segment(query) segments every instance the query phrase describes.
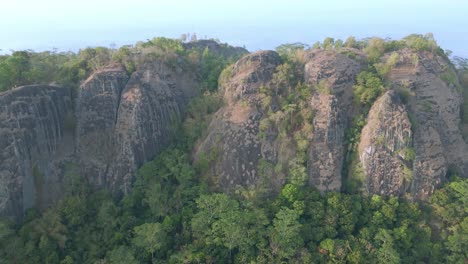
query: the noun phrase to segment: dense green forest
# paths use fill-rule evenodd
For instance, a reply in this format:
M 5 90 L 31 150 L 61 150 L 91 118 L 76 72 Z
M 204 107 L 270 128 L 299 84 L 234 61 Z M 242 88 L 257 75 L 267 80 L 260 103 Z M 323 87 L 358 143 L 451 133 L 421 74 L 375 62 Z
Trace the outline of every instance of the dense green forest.
M 289 168 L 289 178 L 279 193 L 259 188 L 240 188 L 230 195 L 218 192 L 205 176 L 211 158 L 192 160 L 192 150 L 196 141 L 205 134 L 211 115 L 223 104 L 217 92 L 218 82 L 223 80 L 223 71 L 237 59 L 215 55 L 208 50 L 186 50 L 180 41 L 161 38 L 157 38 L 131 47 L 127 46 L 116 50 L 105 48 L 88 48 L 75 53 L 42 52 L 22 51 L 0 57 L 0 91 L 25 84 L 54 82 L 75 87 L 93 71 L 111 63 L 122 63 L 130 74 L 147 59 L 162 58 L 168 63 L 178 63 L 174 58 L 183 58 L 185 66 L 198 70 L 204 93 L 190 102 L 185 120 L 177 126 L 174 143 L 155 159 L 142 166 L 139 170 L 131 192 L 122 196 L 116 196 L 104 190 L 94 190 L 78 175 L 71 172 L 72 184 L 67 191 L 67 196 L 54 206 L 41 213 L 34 209 L 28 210 L 22 223 L 15 224 L 7 220 L 0 221 L 0 263 L 268 263 L 467 263 L 468 257 L 468 180 L 459 178 L 452 172 L 450 181 L 426 202 L 416 202 L 406 198 L 360 195 L 354 180 L 347 183 L 346 192 L 330 192 L 324 195 L 305 183 L 304 168 L 298 151 L 298 161 Z M 434 52 L 446 57 L 431 36 L 412 35 L 401 41 L 385 41 L 381 39 L 357 40 L 351 37 L 344 41 L 329 38 L 314 44 L 312 48 L 337 50 L 351 57 L 357 56 L 345 47 L 360 49 L 368 54 L 368 68 L 359 74 L 354 90 L 356 101 L 361 110 L 347 136 L 351 147 L 363 126 L 362 121 L 373 101 L 381 94 L 385 75 L 392 62 L 380 63 L 378 59 L 386 52 L 406 47 Z M 277 50 L 285 63 L 279 67 L 275 76 L 275 83 L 293 85 L 292 89 L 284 89 L 283 105 L 301 104 L 301 93 L 307 92 L 299 82 L 287 78 L 294 78 L 300 52 L 308 46 L 298 43 L 279 46 Z M 292 112 L 290 120 L 283 125 L 286 132 L 300 134 L 291 120 L 308 121 L 308 114 L 300 111 Z M 457 63 L 461 76 L 467 80 L 463 89 L 468 90 L 467 61 L 459 58 Z M 319 92 L 327 92 L 327 87 L 318 86 Z M 354 170 L 351 159 L 346 169 Z M 463 113 L 464 117 L 468 124 L 468 114 Z M 287 96 L 292 91 L 297 96 Z M 463 109 L 468 113 L 468 104 Z

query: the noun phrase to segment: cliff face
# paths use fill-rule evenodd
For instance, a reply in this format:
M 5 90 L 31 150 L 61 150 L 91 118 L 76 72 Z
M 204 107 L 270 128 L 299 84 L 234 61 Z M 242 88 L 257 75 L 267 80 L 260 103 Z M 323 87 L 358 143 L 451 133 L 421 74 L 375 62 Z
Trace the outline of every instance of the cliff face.
M 106 188 L 116 192 L 128 192 L 136 170 L 145 162 L 152 159 L 171 143 L 174 133 L 174 125 L 181 120 L 189 100 L 199 94 L 200 76 L 194 68 L 188 67 L 176 59 L 170 65 L 156 58 L 141 64 L 130 77 L 123 68 L 114 65 L 94 73 L 79 88 L 77 97 L 72 99 L 70 89 L 60 87 L 40 85 L 17 88 L 0 94 L 0 216 L 21 217 L 25 209 L 35 206 L 43 208 L 55 202 L 66 192 L 74 178 L 79 177 L 97 188 Z M 358 73 L 367 66 L 360 62 L 364 55 L 354 49 L 356 60 L 335 51 L 314 50 L 305 53 L 302 61 L 290 68 L 275 51 L 261 51 L 244 56 L 225 72 L 220 88 L 225 104 L 215 115 L 208 129 L 209 133 L 195 148 L 194 159 L 208 159 L 210 163 L 209 173 L 214 186 L 229 193 L 239 186 L 279 190 L 291 175 L 295 165 L 302 166 L 306 182 L 323 192 L 341 189 L 346 156 L 350 154 L 351 149 L 345 140 L 346 131 L 351 128 L 353 116 L 360 110 L 353 100 L 353 89 Z M 398 58 L 384 78 L 385 90 L 371 107 L 356 150 L 365 192 L 386 195 L 404 195 L 408 193 L 418 199 L 425 199 L 445 180 L 448 174 L 455 172 L 464 177 L 468 177 L 468 147 L 462 137 L 460 122 L 461 91 L 450 64 L 443 58 L 428 52 L 417 52 L 404 49 L 397 52 Z M 217 47 L 213 52 L 230 56 L 241 51 Z M 299 79 L 293 84 L 281 81 L 279 76 L 288 79 L 292 76 Z M 190 48 L 203 50 L 203 46 L 193 44 Z M 386 54 L 381 62 L 385 64 L 391 54 Z
M 198 94 L 197 82 L 194 74 L 178 68 L 171 68 L 162 62 L 156 61 L 145 65 L 131 76 L 122 92 L 115 122 L 115 129 L 113 133 L 114 146 L 113 151 L 114 155 L 106 170 L 106 185 L 111 189 L 125 192 L 129 190 L 134 173 L 139 166 L 152 159 L 170 143 L 174 133 L 175 126 L 182 116 L 189 99 Z
M 0 94 L 0 203 L 0 215 L 20 219 L 25 210 L 34 206 L 44 208 L 59 200 L 70 189 L 71 183 L 78 178 L 96 188 L 106 188 L 118 193 L 129 191 L 136 170 L 145 162 L 151 160 L 173 141 L 175 134 L 174 127 L 181 119 L 189 100 L 199 94 L 200 74 L 180 58 L 173 62 L 166 62 L 160 59 L 150 59 L 141 58 L 142 62 L 130 77 L 120 65 L 112 65 L 94 73 L 79 87 L 76 98 L 72 99 L 70 88 L 47 86 L 30 86 L 18 88 Z M 212 53 L 229 58 L 246 52 L 245 49 L 222 46 L 212 40 L 185 47 L 203 50 L 207 47 Z
M 200 158 L 203 154 L 208 156 L 212 153 L 217 156 L 211 170 L 216 186 L 228 192 L 237 186 L 253 186 L 259 184 L 260 178 L 258 170 L 258 164 L 261 159 L 275 161 L 276 157 L 271 149 L 271 145 L 261 140 L 258 135 L 260 120 L 264 114 L 261 110 L 259 104 L 259 91 L 260 87 L 268 85 L 277 66 L 281 64 L 281 60 L 278 54 L 272 51 L 261 51 L 244 57 L 235 64 L 221 91 L 226 102 L 226 106 L 220 109 L 216 114 L 208 130 L 210 131 L 207 137 L 198 149 L 196 156 Z M 276 179 L 267 179 L 271 183 Z
M 394 91 L 388 91 L 376 101 L 369 112 L 367 124 L 363 129 L 361 135 L 361 141 L 358 148 L 359 156 L 362 167 L 366 177 L 364 184 L 367 193 L 371 193 L 389 195 L 400 195 L 408 191 L 412 180 L 412 175 L 411 171 L 414 152 L 412 148 L 412 133 L 410 120 L 409 120 L 406 106 L 402 103 L 398 94 Z
M 237 62 L 222 91 L 227 105 L 219 110 L 209 129 L 210 133 L 198 150 L 197 156 L 208 153 L 213 150 L 220 155 L 213 164 L 212 175 L 219 175 L 217 183 L 222 190 L 230 190 L 238 186 L 251 186 L 261 184 L 266 181 L 275 189 L 280 189 L 287 177 L 287 169 L 280 173 L 272 169 L 268 171 L 269 179 L 262 179 L 261 171 L 266 163 L 286 168 L 295 157 L 297 149 L 293 136 L 281 137 L 278 125 L 271 127 L 262 138 L 259 129 L 260 123 L 268 119 L 262 105 L 261 89 L 275 89 L 271 83 L 278 66 L 282 63 L 278 55 L 271 51 L 261 51 L 247 56 Z M 307 111 L 315 113 L 313 120 L 314 131 L 308 136 L 310 139 L 308 153 L 306 160 L 308 182 L 322 191 L 341 190 L 341 173 L 345 148 L 344 135 L 351 114 L 348 110 L 352 107 L 352 89 L 355 77 L 360 69 L 360 64 L 344 55 L 333 52 L 319 51 L 307 55 L 305 66 L 303 66 L 304 78 L 302 82 L 306 84 L 311 95 L 303 106 Z M 288 114 L 279 110 L 276 104 L 278 95 L 271 91 L 272 100 L 266 108 L 275 113 L 270 115 L 270 121 L 275 118 L 280 123 L 288 120 Z M 317 91 L 318 85 L 327 85 L 328 92 Z
M 80 86 L 74 107 L 72 103 L 70 90 L 62 87 L 42 86 L 28 86 L 15 89 L 0 96 L 1 109 L 0 113 L 2 141 L 0 179 L 1 215 L 20 217 L 24 210 L 33 206 L 46 207 L 61 197 L 65 192 L 73 176 L 78 176 L 97 188 L 107 188 L 115 192 L 128 192 L 135 172 L 143 163 L 152 159 L 171 142 L 174 126 L 181 118 L 189 99 L 198 94 L 198 88 L 195 74 L 178 67 L 171 67 L 157 60 L 143 65 L 129 77 L 123 68 L 117 67 L 104 69 L 93 74 Z
M 389 74 L 389 80 L 395 85 L 408 90 L 410 94 L 408 101 L 408 110 L 413 124 L 412 128 L 415 156 L 413 164 L 413 179 L 410 190 L 415 196 L 424 199 L 445 181 L 449 170 L 457 172 L 460 176 L 468 177 L 468 147 L 462 137 L 460 122 L 460 109 L 463 99 L 458 81 L 452 67 L 445 59 L 427 52 L 416 53 L 408 50 L 403 50 L 398 52 L 400 59 L 396 66 Z
M 77 144 L 76 153 L 79 158 L 80 171 L 90 176 L 88 179 L 91 184 L 97 186 L 105 186 L 107 179 L 107 173 L 109 165 L 115 161 L 115 156 L 118 151 L 114 134 L 119 117 L 118 112 L 121 100 L 121 96 L 129 78 L 125 70 L 119 67 L 102 70 L 95 73 L 84 82 L 79 89 L 76 107 L 76 146 Z
M 1 94 L 0 101 L 0 215 L 7 216 L 21 216 L 24 209 L 38 204 L 42 205 L 47 204 L 57 199 L 60 195 L 63 178 L 63 171 L 66 164 L 66 158 L 73 153 L 74 142 L 73 137 L 73 112 L 70 89 L 45 85 L 43 86 L 28 86 L 17 88 Z
M 451 84 L 447 82 L 452 66 L 443 58 L 428 52 L 418 52 L 405 49 L 398 52 L 398 60 L 384 77 L 384 92 L 373 104 L 367 115 L 367 124 L 361 132 L 360 140 L 357 144 L 357 153 L 362 189 L 369 194 L 392 195 L 404 195 L 408 193 L 417 199 L 424 199 L 446 180 L 448 174 L 454 172 L 463 177 L 467 177 L 468 150 L 460 129 L 460 105 L 463 99 L 455 76 Z M 296 158 L 298 146 L 291 141 L 293 134 L 279 139 L 280 127 L 271 126 L 263 133 L 260 128 L 267 117 L 261 90 L 272 86 L 278 67 L 282 63 L 274 52 L 258 52 L 244 57 L 234 67 L 222 90 L 226 104 L 217 114 L 210 126 L 208 136 L 197 149 L 195 156 L 199 157 L 212 152 L 214 157 L 211 174 L 220 189 L 229 191 L 239 186 L 253 186 L 263 183 L 261 168 L 265 163 L 284 166 Z M 310 93 L 303 108 L 313 111 L 313 131 L 307 136 L 308 146 L 306 163 L 308 183 L 323 192 L 342 189 L 342 180 L 349 176 L 342 175 L 345 159 L 351 150 L 345 141 L 345 133 L 352 128 L 351 118 L 360 111 L 354 102 L 353 87 L 356 82 L 356 77 L 365 66 L 360 63 L 364 55 L 355 50 L 357 60 L 333 51 L 318 50 L 306 53 L 302 82 L 306 84 Z M 276 168 L 268 171 L 267 182 L 273 187 L 280 187 L 289 178 L 289 172 L 277 173 Z M 268 115 L 284 120 L 288 119 L 287 115 L 276 115 L 281 111 L 277 109 Z M 279 108 L 273 104 L 276 99 L 273 94 L 269 109 Z M 383 56 L 382 63 L 385 64 L 391 53 Z
M 353 88 L 355 77 L 359 72 L 361 67 L 359 63 L 342 54 L 338 54 L 334 52 L 318 51 L 309 55 L 308 61 L 305 66 L 305 74 L 304 78 L 306 83 L 313 87 L 321 86 L 320 91 L 316 92 L 310 100 L 310 105 L 314 111 L 315 115 L 313 122 L 314 132 L 310 143 L 309 154 L 309 162 L 308 171 L 310 184 L 316 187 L 321 191 L 340 190 L 342 183 L 341 174 L 345 150 L 345 132 L 349 125 L 349 122 L 352 116 Z

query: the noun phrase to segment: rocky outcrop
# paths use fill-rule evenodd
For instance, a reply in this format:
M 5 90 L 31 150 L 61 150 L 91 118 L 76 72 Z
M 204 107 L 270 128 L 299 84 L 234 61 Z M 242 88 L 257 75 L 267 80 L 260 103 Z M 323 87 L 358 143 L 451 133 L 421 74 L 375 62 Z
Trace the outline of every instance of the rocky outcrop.
M 26 209 L 35 206 L 43 208 L 56 201 L 68 191 L 71 181 L 77 177 L 96 188 L 107 188 L 116 193 L 129 191 L 136 171 L 143 163 L 151 160 L 173 141 L 175 125 L 181 120 L 189 100 L 199 94 L 199 73 L 181 58 L 175 57 L 170 61 L 149 56 L 138 58 L 139 64 L 135 72 L 130 77 L 121 65 L 111 65 L 94 73 L 79 87 L 76 98 L 72 98 L 70 88 L 50 86 L 31 86 L 19 88 L 0 94 L 0 148 L 0 216 L 12 216 L 19 219 Z M 186 49 L 198 49 L 203 52 L 207 48 L 215 55 L 231 58 L 247 52 L 245 49 L 221 45 L 213 41 L 201 41 L 184 45 Z M 144 56 L 138 53 L 133 56 Z
M 269 51 L 262 51 L 244 57 L 236 63 L 222 91 L 226 104 L 217 114 L 209 129 L 210 133 L 207 138 L 201 145 L 196 156 L 214 151 L 218 154 L 211 173 L 216 176 L 219 187 L 224 190 L 229 190 L 237 186 L 254 186 L 265 181 L 274 189 L 279 189 L 285 181 L 288 174 L 287 167 L 295 158 L 296 146 L 291 135 L 279 137 L 279 127 L 274 127 L 265 132 L 263 137 L 259 136 L 259 122 L 280 118 L 279 122 L 289 117 L 274 104 L 278 99 L 273 91 L 267 111 L 273 112 L 267 118 L 264 109 L 260 88 L 273 89 L 271 84 L 275 70 L 282 62 L 276 53 Z M 352 89 L 355 78 L 360 69 L 360 64 L 344 55 L 326 51 L 314 51 L 308 55 L 304 70 L 304 81 L 313 93 L 305 107 L 309 107 L 316 114 L 313 122 L 314 130 L 310 138 L 310 147 L 308 151 L 307 169 L 309 183 L 322 191 L 341 190 L 341 171 L 345 147 L 344 136 L 351 113 L 348 111 L 352 104 Z M 270 170 L 267 179 L 262 179 L 258 167 L 266 164 L 283 168 L 283 173 L 276 173 Z M 324 93 L 316 87 L 325 84 L 330 91 Z
M 117 66 L 109 68 L 96 72 L 83 83 L 79 89 L 76 107 L 76 118 L 77 122 L 76 137 L 77 148 L 76 150 L 82 173 L 88 176 L 89 182 L 94 186 L 105 186 L 107 179 L 107 174 L 108 166 L 115 161 L 115 156 L 118 151 L 114 134 L 119 117 L 118 112 L 121 100 L 121 94 L 127 84 L 129 78 L 126 72 L 123 68 Z
M 0 216 L 21 217 L 25 209 L 35 206 L 43 208 L 59 199 L 66 191 L 74 177 L 80 177 L 96 188 L 107 188 L 117 193 L 129 191 L 135 172 L 143 163 L 152 159 L 173 141 L 175 125 L 182 119 L 189 100 L 199 93 L 200 73 L 175 55 L 167 62 L 155 57 L 142 58 L 135 72 L 130 77 L 122 67 L 115 65 L 96 72 L 83 83 L 73 99 L 69 88 L 41 85 L 21 87 L 0 94 Z M 323 50 L 308 51 L 295 65 L 285 65 L 275 51 L 261 51 L 246 55 L 224 72 L 219 91 L 226 103 L 215 115 L 209 126 L 207 137 L 199 141 L 194 154 L 195 160 L 207 159 L 213 185 L 229 193 L 238 186 L 249 187 L 261 185 L 267 189 L 279 190 L 294 167 L 299 178 L 307 177 L 308 183 L 323 192 L 341 190 L 344 156 L 349 153 L 344 131 L 350 128 L 350 120 L 358 110 L 353 101 L 353 87 L 357 75 L 361 70 L 362 53 L 347 48 L 344 53 L 353 52 L 355 60 L 335 51 Z M 386 195 L 403 195 L 408 192 L 418 199 L 424 199 L 446 180 L 448 174 L 455 172 L 463 177 L 468 177 L 468 147 L 462 137 L 460 122 L 461 93 L 456 75 L 451 73 L 452 67 L 446 59 L 433 53 L 402 49 L 392 59 L 395 64 L 384 79 L 386 91 L 371 107 L 357 149 L 365 192 Z M 244 53 L 243 49 L 229 50 L 212 41 L 183 44 L 185 48 L 203 50 L 207 47 L 214 53 L 228 58 Z M 390 54 L 383 57 L 382 66 Z
M 215 177 L 214 181 L 218 188 L 226 191 L 230 191 L 237 186 L 254 186 L 258 184 L 260 179 L 258 171 L 259 160 L 274 160 L 275 156 L 267 150 L 268 146 L 262 143 L 258 135 L 260 118 L 264 115 L 258 105 L 258 98 L 260 87 L 268 85 L 272 78 L 277 66 L 281 64 L 281 60 L 278 54 L 272 51 L 260 51 L 243 57 L 235 64 L 221 91 L 226 102 L 226 106 L 220 109 L 216 114 L 209 127 L 209 134 L 199 147 L 196 154 L 197 158 L 215 153 L 216 157 L 210 173 Z M 270 183 L 275 179 L 269 179 Z
M 181 118 L 190 98 L 198 94 L 198 87 L 195 75 L 178 67 L 170 66 L 159 60 L 154 60 L 141 66 L 130 78 L 122 67 L 116 66 L 101 70 L 93 74 L 80 86 L 74 108 L 72 102 L 71 92 L 68 88 L 49 86 L 30 86 L 18 88 L 0 95 L 1 108 L 0 115 L 2 140 L 0 144 L 2 148 L 0 172 L 0 215 L 20 217 L 25 209 L 35 206 L 43 208 L 58 200 L 66 192 L 71 175 L 80 177 L 95 188 L 107 188 L 115 192 L 125 192 L 129 190 L 136 170 L 144 163 L 152 159 L 171 143 L 174 127 Z
M 21 217 L 24 209 L 37 205 L 44 205 L 49 204 L 60 196 L 66 158 L 73 153 L 74 143 L 73 136 L 74 124 L 73 112 L 70 89 L 53 86 L 38 85 L 17 88 L 0 94 L 0 212 L 0 216 L 10 216 Z
M 332 190 L 339 191 L 341 188 L 341 174 L 345 150 L 345 132 L 347 128 L 353 112 L 352 109 L 353 87 L 355 79 L 361 68 L 360 64 L 344 55 L 329 51 L 317 51 L 310 54 L 308 61 L 305 66 L 305 74 L 304 78 L 306 83 L 315 88 L 315 92 L 310 102 L 311 107 L 314 109 L 315 115 L 313 122 L 314 132 L 310 143 L 309 156 L 309 164 L 308 171 L 310 184 L 316 187 L 321 191 L 328 191 Z
M 463 177 L 467 177 L 468 159 L 468 147 L 462 137 L 460 122 L 460 108 L 462 101 L 461 91 L 457 79 L 449 62 L 443 57 L 427 52 L 418 52 L 406 49 L 397 52 L 396 63 L 389 72 L 387 78 L 391 82 L 388 88 L 394 90 L 386 93 L 374 103 L 369 113 L 366 126 L 362 132 L 359 148 L 359 154 L 365 177 L 365 187 L 367 192 L 386 195 L 401 195 L 407 192 L 417 199 L 426 199 L 438 187 L 447 180 L 447 175 L 455 173 Z M 396 90 L 405 101 L 404 105 L 399 99 Z M 391 54 L 387 54 L 383 59 L 384 63 Z
M 189 100 L 199 92 L 195 76 L 179 67 L 172 68 L 160 60 L 146 64 L 134 73 L 121 93 L 117 116 L 115 123 L 113 150 L 114 155 L 106 170 L 106 184 L 111 190 L 127 192 L 130 188 L 135 170 L 145 162 L 151 160 L 169 144 L 175 135 L 174 131 L 175 127 L 180 120 Z
M 366 126 L 362 130 L 360 143 L 358 149 L 359 157 L 363 171 L 366 177 L 364 180 L 364 186 L 366 193 L 390 195 L 402 195 L 408 190 L 412 180 L 412 174 L 411 170 L 414 157 L 414 150 L 412 147 L 412 135 L 411 124 L 407 114 L 406 106 L 402 103 L 397 92 L 393 91 L 388 91 L 375 102 L 369 113 Z
M 428 52 L 415 52 L 407 49 L 398 52 L 399 56 L 399 61 L 389 74 L 388 78 L 394 85 L 409 92 L 408 107 L 413 124 L 413 133 L 415 156 L 413 167 L 413 180 L 409 191 L 417 198 L 424 199 L 445 181 L 449 170 L 457 172 L 461 177 L 468 177 L 468 146 L 463 140 L 460 128 L 460 107 L 463 101 L 457 78 L 452 67 L 446 59 Z
M 216 41 L 212 40 L 200 40 L 192 42 L 183 43 L 184 48 L 189 50 L 192 49 L 196 49 L 203 53 L 206 48 L 211 53 L 217 56 L 222 56 L 226 58 L 235 58 L 239 57 L 248 53 L 248 52 L 245 48 L 228 46 L 228 44 L 222 44 Z

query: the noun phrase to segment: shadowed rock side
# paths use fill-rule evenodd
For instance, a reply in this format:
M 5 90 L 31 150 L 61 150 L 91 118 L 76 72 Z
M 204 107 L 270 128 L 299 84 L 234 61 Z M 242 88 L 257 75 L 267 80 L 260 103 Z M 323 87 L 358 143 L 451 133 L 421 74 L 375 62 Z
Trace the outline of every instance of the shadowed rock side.
M 114 192 L 129 191 L 136 169 L 147 161 L 151 160 L 167 146 L 175 135 L 173 125 L 181 119 L 190 98 L 199 94 L 199 74 L 181 59 L 171 63 L 154 58 L 141 58 L 141 64 L 130 78 L 120 65 L 112 65 L 93 74 L 80 86 L 73 106 L 70 88 L 37 85 L 19 88 L 0 94 L 0 197 L 0 215 L 20 219 L 25 209 L 35 206 L 42 209 L 59 200 L 69 189 L 72 181 L 84 179 L 96 188 L 107 188 Z M 223 56 L 230 57 L 245 53 L 245 49 L 222 46 L 213 41 L 186 48 L 196 48 L 204 50 L 204 45 Z
M 106 182 L 107 167 L 114 161 L 117 151 L 114 138 L 114 132 L 118 117 L 118 111 L 121 99 L 121 94 L 129 79 L 125 69 L 118 67 L 101 70 L 93 74 L 80 87 L 76 106 L 77 126 L 76 132 L 77 154 L 80 159 L 81 170 L 89 176 L 88 179 L 93 186 L 103 186 Z
M 73 153 L 73 116 L 70 90 L 65 88 L 42 85 L 34 85 L 17 88 L 0 94 L 0 207 L 0 216 L 5 216 L 21 218 L 24 210 L 38 204 L 45 206 L 60 197 L 64 164 L 66 157 Z
M 165 147 L 170 143 L 173 136 L 173 125 L 180 119 L 189 99 L 199 93 L 195 75 L 178 67 L 170 67 L 161 61 L 154 61 L 139 68 L 129 79 L 126 72 L 120 67 L 104 69 L 93 74 L 79 88 L 75 112 L 72 105 L 70 88 L 47 86 L 30 86 L 18 88 L 0 95 L 0 132 L 1 136 L 0 169 L 0 214 L 21 219 L 24 210 L 34 206 L 43 208 L 60 199 L 67 190 L 73 177 L 84 177 L 93 187 L 100 188 L 104 187 L 116 192 L 129 190 L 135 172 L 143 163 L 152 159 Z
M 360 64 L 344 55 L 328 51 L 317 51 L 310 54 L 307 62 L 305 66 L 305 82 L 313 87 L 321 86 L 316 91 L 311 99 L 310 104 L 315 113 L 315 117 L 313 121 L 314 130 L 311 142 L 310 142 L 308 171 L 310 184 L 316 187 L 321 191 L 328 191 L 332 190 L 339 191 L 341 187 L 341 174 L 345 149 L 344 137 L 352 112 L 353 84 L 354 86 L 356 76 L 360 70 Z
M 275 160 L 275 156 L 268 146 L 258 138 L 259 122 L 263 114 L 260 109 L 258 99 L 259 88 L 269 83 L 276 68 L 281 62 L 279 55 L 272 51 L 259 51 L 245 56 L 235 64 L 230 75 L 221 90 L 227 104 L 217 112 L 209 127 L 209 134 L 199 147 L 196 154 L 197 159 L 205 156 L 216 155 L 211 171 L 215 178 L 216 186 L 228 192 L 237 186 L 254 186 L 259 183 L 258 163 L 260 159 Z M 276 179 L 268 179 L 272 184 Z
M 411 123 L 407 115 L 407 110 L 405 106 L 401 101 L 398 94 L 394 91 L 388 91 L 376 101 L 369 112 L 367 124 L 362 130 L 361 139 L 358 149 L 360 161 L 365 175 L 364 186 L 366 193 L 382 194 L 387 195 L 400 195 L 406 192 L 411 183 L 411 169 L 413 156 Z
M 170 143 L 174 136 L 174 127 L 181 118 L 189 99 L 198 94 L 198 85 L 195 75 L 178 67 L 171 67 L 160 61 L 156 61 L 146 64 L 131 76 L 121 96 L 114 133 L 116 150 L 112 163 L 110 163 L 106 174 L 107 184 L 114 191 L 118 190 L 128 192 L 136 169 L 145 162 L 152 159 Z

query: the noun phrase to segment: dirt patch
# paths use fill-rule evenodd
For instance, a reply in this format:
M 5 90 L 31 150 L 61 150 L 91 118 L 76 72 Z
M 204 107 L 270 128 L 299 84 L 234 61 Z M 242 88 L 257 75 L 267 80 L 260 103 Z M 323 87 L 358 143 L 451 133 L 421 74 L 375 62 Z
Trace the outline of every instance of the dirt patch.
M 230 112 L 229 121 L 239 124 L 240 123 L 244 123 L 248 121 L 250 112 L 253 110 L 250 106 L 243 104 L 243 102 L 238 102 L 231 108 L 229 112 Z

